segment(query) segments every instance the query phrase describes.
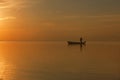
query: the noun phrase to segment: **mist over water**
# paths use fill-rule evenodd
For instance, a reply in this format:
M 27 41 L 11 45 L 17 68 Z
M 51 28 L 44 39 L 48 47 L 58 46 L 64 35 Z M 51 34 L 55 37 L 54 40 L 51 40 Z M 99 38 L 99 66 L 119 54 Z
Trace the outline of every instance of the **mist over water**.
M 55 42 L 51 41 L 31 42 L 9 42 L 5 41 L 7 42 L 0 42 L 0 78 L 4 80 L 119 80 L 120 78 L 120 43 L 118 42 L 89 42 L 86 44 L 87 45 L 82 47 L 79 45 L 69 45 L 65 42 L 60 41 L 62 42 L 57 41 Z

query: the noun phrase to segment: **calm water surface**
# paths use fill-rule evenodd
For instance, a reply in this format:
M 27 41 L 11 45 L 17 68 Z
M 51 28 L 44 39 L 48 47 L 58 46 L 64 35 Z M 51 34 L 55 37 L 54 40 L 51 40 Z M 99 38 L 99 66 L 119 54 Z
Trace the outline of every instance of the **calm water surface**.
M 120 80 L 120 43 L 118 42 L 106 42 L 108 43 L 100 42 L 90 42 L 85 46 L 81 47 L 78 45 L 67 45 L 67 43 L 65 42 L 0 42 L 0 78 L 4 80 Z

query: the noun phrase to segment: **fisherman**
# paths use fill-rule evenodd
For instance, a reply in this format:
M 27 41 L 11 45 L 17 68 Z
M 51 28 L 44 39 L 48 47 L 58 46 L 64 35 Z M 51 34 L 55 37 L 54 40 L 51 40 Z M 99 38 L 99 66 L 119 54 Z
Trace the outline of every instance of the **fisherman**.
M 80 38 L 80 42 L 83 42 L 83 38 L 81 36 Z

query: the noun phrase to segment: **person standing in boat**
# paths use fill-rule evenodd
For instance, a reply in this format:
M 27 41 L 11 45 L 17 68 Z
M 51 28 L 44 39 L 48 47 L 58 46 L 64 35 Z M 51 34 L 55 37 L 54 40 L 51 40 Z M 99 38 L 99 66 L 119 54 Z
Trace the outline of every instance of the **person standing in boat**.
M 80 37 L 80 41 L 82 44 L 83 40 L 83 39 L 84 38 Z

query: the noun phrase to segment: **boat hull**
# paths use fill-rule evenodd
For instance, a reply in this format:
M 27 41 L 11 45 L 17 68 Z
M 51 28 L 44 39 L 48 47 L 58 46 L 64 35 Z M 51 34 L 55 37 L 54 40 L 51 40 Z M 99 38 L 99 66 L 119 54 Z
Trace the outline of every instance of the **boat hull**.
M 68 44 L 74 44 L 85 45 L 86 43 L 86 41 L 82 42 L 79 42 L 67 41 Z

